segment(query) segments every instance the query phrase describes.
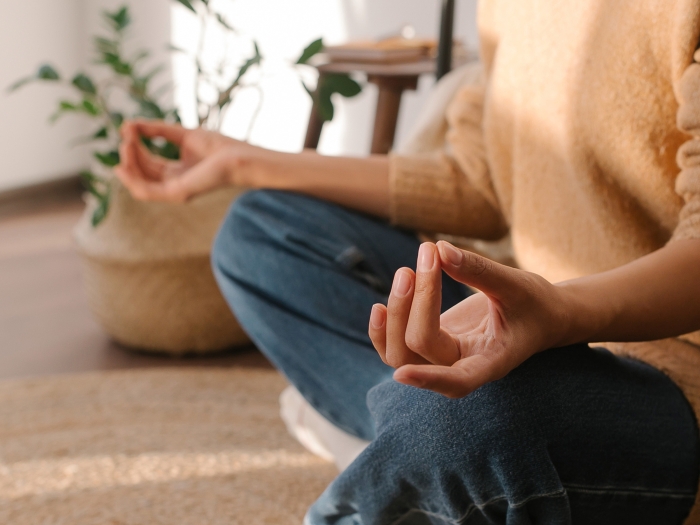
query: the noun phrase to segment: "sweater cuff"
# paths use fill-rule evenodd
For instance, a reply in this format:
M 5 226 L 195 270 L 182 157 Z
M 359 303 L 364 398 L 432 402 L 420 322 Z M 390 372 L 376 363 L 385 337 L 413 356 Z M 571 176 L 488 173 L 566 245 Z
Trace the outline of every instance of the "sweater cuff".
M 445 154 L 437 153 L 411 156 L 390 155 L 390 216 L 392 224 L 411 229 L 434 233 L 442 233 L 489 239 L 499 239 L 508 232 L 502 215 L 490 205 L 486 199 L 473 188 L 454 161 Z

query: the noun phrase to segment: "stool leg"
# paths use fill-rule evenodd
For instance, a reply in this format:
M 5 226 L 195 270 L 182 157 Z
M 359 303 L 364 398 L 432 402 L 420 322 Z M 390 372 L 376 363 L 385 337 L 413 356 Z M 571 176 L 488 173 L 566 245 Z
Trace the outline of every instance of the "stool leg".
M 372 142 L 371 151 L 372 154 L 385 154 L 389 152 L 393 146 L 400 105 L 403 89 L 380 85 L 379 89 Z
M 317 149 L 324 123 L 323 119 L 320 116 L 318 109 L 318 104 L 314 101 L 311 111 L 307 128 L 304 144 L 304 148 L 313 149 Z

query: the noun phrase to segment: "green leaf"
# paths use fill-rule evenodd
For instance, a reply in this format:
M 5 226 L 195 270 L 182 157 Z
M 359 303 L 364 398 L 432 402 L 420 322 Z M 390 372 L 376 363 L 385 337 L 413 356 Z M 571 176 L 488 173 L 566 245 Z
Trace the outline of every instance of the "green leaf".
M 150 100 L 135 100 L 139 103 L 140 109 L 137 115 L 149 119 L 162 119 L 165 117 L 165 113 L 158 104 Z
M 60 76 L 56 70 L 50 65 L 46 64 L 41 66 L 38 71 L 36 78 L 42 80 L 46 80 L 55 81 L 60 80 Z
M 316 98 L 318 102 L 319 114 L 324 121 L 332 121 L 334 114 L 334 107 L 332 101 L 332 95 L 337 93 L 345 97 L 354 97 L 362 91 L 362 87 L 355 81 L 346 74 L 325 74 L 320 77 Z
M 98 200 L 98 205 L 93 214 L 91 218 L 91 223 L 93 227 L 97 227 L 106 217 L 109 210 L 110 199 L 110 195 L 108 192 L 103 198 Z
M 166 142 L 163 146 L 159 148 L 158 154 L 166 159 L 175 160 L 180 160 L 180 148 L 175 144 L 171 142 Z
M 133 72 L 133 66 L 128 63 L 123 61 L 119 55 L 109 53 L 105 53 L 103 56 L 103 62 L 111 67 L 113 71 L 119 75 L 126 76 L 130 76 Z
M 257 42 L 255 40 L 253 43 L 255 52 L 253 57 L 249 58 L 241 67 L 238 72 L 237 76 L 233 83 L 231 87 L 237 86 L 240 82 L 242 78 L 248 71 L 252 66 L 256 65 L 261 63 L 262 59 Z M 230 89 L 229 91 L 229 96 L 223 98 L 219 100 L 219 107 L 221 107 L 230 101 Z
M 63 114 L 70 112 L 76 112 L 81 110 L 80 106 L 69 101 L 63 100 L 59 102 L 59 106 L 56 112 L 50 117 L 49 121 L 52 123 L 56 122 Z
M 328 91 L 320 90 L 318 94 L 318 103 L 319 115 L 323 121 L 332 121 L 334 114 L 334 107 L 331 98 L 332 92 Z
M 12 84 L 7 88 L 7 93 L 11 93 L 36 80 L 36 76 L 29 76 L 31 77 L 26 77 L 19 80 Z
M 122 124 L 125 119 L 123 114 L 119 112 L 111 112 L 109 115 L 111 121 L 115 128 L 118 129 L 120 128 Z
M 117 150 L 113 150 L 105 153 L 99 152 L 94 152 L 94 157 L 102 164 L 108 167 L 113 167 L 119 164 L 120 160 L 119 154 Z
M 310 58 L 314 56 L 320 52 L 323 48 L 323 39 L 319 38 L 308 45 L 304 50 L 299 58 L 296 62 L 296 64 L 306 64 Z
M 129 11 L 127 6 L 124 6 L 114 12 L 104 11 L 103 15 L 116 31 L 120 32 L 130 25 L 131 19 Z
M 101 223 L 105 218 L 109 209 L 111 197 L 111 189 L 108 182 L 95 175 L 89 171 L 84 171 L 80 173 L 83 184 L 86 190 L 97 199 L 98 203 L 96 208 L 91 218 L 91 223 L 94 228 Z
M 60 80 L 60 76 L 52 66 L 48 65 L 42 65 L 34 75 L 20 79 L 8 87 L 8 92 L 12 92 L 17 90 L 27 84 L 37 80 L 52 81 L 56 81 Z
M 96 86 L 90 78 L 83 73 L 79 73 L 73 78 L 72 83 L 75 87 L 84 93 L 95 95 L 97 92 Z
M 218 22 L 226 29 L 233 32 L 236 32 L 235 28 L 232 27 L 223 17 L 220 13 L 216 13 L 215 16 Z
M 91 100 L 86 98 L 82 102 L 80 109 L 90 116 L 96 116 L 102 113 L 101 109 Z
M 339 93 L 341 96 L 349 98 L 356 96 L 362 91 L 362 86 L 346 74 L 329 74 L 324 75 L 323 88 L 328 89 L 335 93 Z
M 180 148 L 175 144 L 168 141 L 161 141 L 160 143 L 146 137 L 142 137 L 141 140 L 144 145 L 153 153 L 167 159 L 174 160 L 178 160 L 180 157 Z
M 86 170 L 80 172 L 80 176 L 83 184 L 85 188 L 89 190 L 95 181 L 99 180 L 99 178 L 91 172 Z
M 73 142 L 73 145 L 78 145 L 87 143 L 98 140 L 103 140 L 109 138 L 109 132 L 107 127 L 102 127 L 92 134 L 86 137 L 82 137 L 77 139 Z
M 119 51 L 119 45 L 117 41 L 112 40 L 102 37 L 94 37 L 94 44 L 96 48 L 100 53 L 107 54 L 118 55 Z
M 188 9 L 195 13 L 196 13 L 196 11 L 190 0 L 175 0 L 177 1 Z

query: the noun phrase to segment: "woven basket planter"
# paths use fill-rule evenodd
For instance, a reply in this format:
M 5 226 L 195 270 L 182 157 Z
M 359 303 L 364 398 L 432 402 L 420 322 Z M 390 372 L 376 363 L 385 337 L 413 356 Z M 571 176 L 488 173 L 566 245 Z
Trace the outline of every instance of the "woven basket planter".
M 89 198 L 86 211 L 73 232 L 83 261 L 85 290 L 90 308 L 103 329 L 119 343 L 142 350 L 178 355 L 189 353 L 207 353 L 247 344 L 249 340 L 241 328 L 218 290 L 210 265 L 210 252 L 212 241 L 228 207 L 242 190 L 230 188 L 212 193 L 185 204 L 153 203 L 134 200 L 118 181 L 114 181 L 110 210 L 104 221 L 96 228 L 91 227 L 90 218 L 96 204 Z

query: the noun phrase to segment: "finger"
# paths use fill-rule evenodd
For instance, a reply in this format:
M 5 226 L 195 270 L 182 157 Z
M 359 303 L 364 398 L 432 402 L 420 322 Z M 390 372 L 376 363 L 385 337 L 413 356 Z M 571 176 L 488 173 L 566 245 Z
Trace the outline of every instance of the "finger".
M 174 166 L 180 163 L 167 160 L 157 156 L 150 152 L 142 142 L 139 139 L 134 146 L 138 163 L 142 169 L 143 173 L 149 178 L 153 180 L 161 180 L 164 178 L 171 166 Z
M 161 120 L 134 120 L 127 123 L 126 132 L 132 128 L 138 135 L 150 138 L 161 137 L 180 146 L 186 134 L 189 130 L 178 124 L 167 123 Z
M 144 146 L 133 127 L 131 129 L 127 128 L 122 128 L 122 142 L 120 145 L 120 151 L 121 163 L 130 170 L 138 166 L 137 174 L 153 180 L 162 180 L 165 169 L 164 159 L 159 159 L 151 154 Z
M 224 154 L 214 155 L 207 157 L 177 177 L 165 177 L 161 184 L 162 188 L 161 199 L 176 202 L 184 202 L 195 196 L 226 185 L 229 178 L 227 162 L 228 157 Z
M 114 173 L 128 190 L 133 197 L 140 200 L 165 200 L 162 194 L 162 183 L 159 181 L 152 181 L 144 174 L 137 160 L 134 141 L 129 139 L 128 132 L 125 139 L 120 146 L 120 164 L 114 169 Z
M 408 348 L 434 364 L 450 366 L 461 357 L 456 343 L 448 333 L 441 329 L 440 322 L 440 314 L 442 298 L 442 273 L 439 256 L 435 245 L 431 243 L 423 243 L 420 247 L 418 256 L 415 289 L 406 331 L 405 341 Z
M 141 175 L 135 175 L 133 171 L 127 168 L 123 164 L 114 168 L 114 172 L 117 177 L 135 199 L 142 200 L 164 200 L 159 197 L 157 187 L 160 183 L 150 181 Z
M 373 305 L 370 317 L 368 334 L 374 346 L 384 363 L 388 364 L 386 360 L 386 330 L 387 308 L 384 304 L 379 304 Z
M 454 398 L 460 398 L 469 394 L 485 384 L 497 378 L 492 362 L 482 355 L 477 355 L 460 360 L 451 367 L 444 366 L 426 365 L 407 365 L 400 368 L 394 373 L 394 380 L 400 383 L 437 392 L 447 397 Z
M 451 277 L 459 282 L 472 286 L 483 292 L 487 295 L 494 298 L 500 298 L 516 292 L 520 287 L 519 270 L 499 264 L 491 260 L 471 252 L 459 249 L 444 241 L 439 241 L 437 245 L 443 270 Z
M 126 139 L 122 141 L 119 147 L 120 162 L 115 171 L 119 173 L 120 177 L 127 188 L 136 183 L 138 183 L 139 179 L 146 179 L 145 175 L 142 171 L 140 166 L 136 159 L 133 141 Z
M 401 268 L 396 272 L 388 302 L 387 311 L 386 346 L 386 363 L 395 368 L 410 363 L 428 363 L 425 359 L 412 352 L 407 346 L 405 340 L 406 330 L 413 297 L 415 274 L 410 268 Z

